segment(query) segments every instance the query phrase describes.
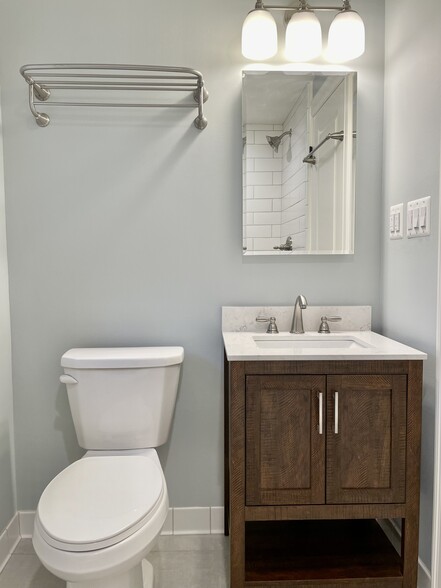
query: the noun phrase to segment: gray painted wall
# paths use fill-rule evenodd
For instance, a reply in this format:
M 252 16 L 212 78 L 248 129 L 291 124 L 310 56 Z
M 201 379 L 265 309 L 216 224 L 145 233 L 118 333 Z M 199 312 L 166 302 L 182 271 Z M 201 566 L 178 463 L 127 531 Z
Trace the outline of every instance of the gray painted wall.
M 430 194 L 432 203 L 432 235 L 426 238 L 390 241 L 385 230 L 382 245 L 382 322 L 384 334 L 426 351 L 429 355 L 424 371 L 421 509 L 420 556 L 429 569 L 431 564 L 431 533 L 432 523 L 435 393 L 435 361 L 437 301 L 438 227 L 438 207 L 441 115 L 441 6 L 438 0 L 424 0 L 418 3 L 418 10 L 412 0 L 386 0 L 386 44 L 384 148 L 384 183 L 383 226 L 387 225 L 389 206 Z
M 12 369 L 11 360 L 11 339 L 8 268 L 6 240 L 5 207 L 2 136 L 0 127 L 0 535 L 12 518 L 16 511 L 15 493 L 14 433 L 13 420 Z
M 218 505 L 223 503 L 222 454 L 223 443 L 221 305 L 292 304 L 300 291 L 314 304 L 372 304 L 375 326 L 379 328 L 379 281 L 384 49 L 384 0 L 356 1 L 367 25 L 367 52 L 355 65 L 359 72 L 359 125 L 357 191 L 356 255 L 297 259 L 243 259 L 241 249 L 241 70 L 245 64 L 240 54 L 240 34 L 243 18 L 253 5 L 249 0 L 227 0 L 222 4 L 201 0 L 173 3 L 116 0 L 5 0 L 0 7 L 0 72 L 4 121 L 8 250 L 10 267 L 14 389 L 19 509 L 34 509 L 44 487 L 54 475 L 82 454 L 77 445 L 64 387 L 58 384 L 60 355 L 73 346 L 183 344 L 186 354 L 172 435 L 169 443 L 160 450 L 173 506 Z M 209 127 L 201 133 L 192 128 L 193 115 L 168 111 L 112 112 L 53 109 L 53 123 L 46 129 L 37 128 L 28 110 L 26 86 L 17 71 L 23 63 L 65 61 L 171 64 L 195 67 L 203 72 L 211 95 L 206 107 Z

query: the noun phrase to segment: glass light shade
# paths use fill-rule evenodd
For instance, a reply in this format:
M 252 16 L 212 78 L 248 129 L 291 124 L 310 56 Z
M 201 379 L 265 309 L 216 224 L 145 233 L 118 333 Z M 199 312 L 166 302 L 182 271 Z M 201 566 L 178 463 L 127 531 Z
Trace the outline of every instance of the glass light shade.
M 291 61 L 308 61 L 320 55 L 322 50 L 322 33 L 320 23 L 314 12 L 307 10 L 294 13 L 288 24 L 286 32 L 285 56 Z
M 365 29 L 363 21 L 357 12 L 350 10 L 346 10 L 339 13 L 332 22 L 329 30 L 328 41 L 327 57 L 330 61 L 341 62 L 352 60 L 362 55 L 365 50 Z
M 277 52 L 278 47 L 277 40 L 277 27 L 273 17 L 266 9 L 255 9 L 248 14 L 244 22 L 242 30 L 242 53 L 244 57 L 254 60 L 264 60 L 274 56 Z

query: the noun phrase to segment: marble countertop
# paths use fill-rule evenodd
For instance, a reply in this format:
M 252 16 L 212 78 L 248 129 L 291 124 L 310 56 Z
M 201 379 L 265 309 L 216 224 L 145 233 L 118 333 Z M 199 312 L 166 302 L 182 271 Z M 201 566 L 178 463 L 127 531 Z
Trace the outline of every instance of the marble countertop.
M 371 331 L 340 331 L 330 334 L 319 334 L 315 331 L 310 331 L 302 335 L 293 335 L 286 331 L 275 335 L 268 335 L 259 331 L 250 331 L 236 332 L 223 330 L 223 337 L 226 354 L 229 361 L 239 361 L 298 360 L 422 360 L 427 359 L 427 354 Z M 342 347 L 338 343 L 333 343 L 336 347 L 326 348 L 318 348 L 314 346 L 316 341 L 323 341 L 342 341 Z M 311 347 L 303 347 L 289 348 L 290 340 L 301 339 Z M 280 347 L 274 348 L 266 348 L 258 346 L 255 337 L 260 345 L 271 345 L 271 340 Z M 286 340 L 286 347 L 280 342 Z M 349 347 L 343 347 L 349 343 Z

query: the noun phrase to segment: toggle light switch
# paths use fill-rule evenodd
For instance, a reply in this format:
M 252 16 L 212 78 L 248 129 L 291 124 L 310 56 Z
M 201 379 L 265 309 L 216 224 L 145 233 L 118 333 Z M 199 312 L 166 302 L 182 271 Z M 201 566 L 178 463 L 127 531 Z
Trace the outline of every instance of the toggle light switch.
M 407 237 L 412 238 L 428 236 L 430 233 L 430 195 L 417 200 L 411 201 L 407 203 Z
M 403 239 L 403 203 L 390 207 L 389 228 L 390 239 Z

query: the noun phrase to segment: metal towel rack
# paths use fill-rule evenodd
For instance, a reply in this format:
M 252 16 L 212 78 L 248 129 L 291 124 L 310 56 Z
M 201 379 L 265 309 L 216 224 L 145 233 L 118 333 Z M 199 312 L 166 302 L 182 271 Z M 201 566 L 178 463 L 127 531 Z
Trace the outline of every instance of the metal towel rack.
M 311 147 L 309 153 L 303 160 L 304 163 L 308 163 L 314 165 L 316 164 L 317 160 L 314 153 L 329 140 L 332 139 L 337 140 L 341 142 L 344 140 L 344 130 L 336 132 L 329 133 L 325 137 L 315 148 Z M 354 132 L 352 137 L 356 138 L 356 132 Z
M 43 102 L 51 106 L 105 107 L 168 108 L 198 108 L 198 114 L 194 121 L 196 128 L 202 131 L 208 124 L 203 112 L 203 104 L 209 98 L 201 72 L 189 68 L 164 66 L 101 64 L 29 64 L 21 67 L 19 71 L 29 86 L 29 106 L 38 126 L 45 127 L 49 124 L 50 118 L 46 113 L 37 111 L 37 107 Z M 163 102 L 155 103 L 142 102 L 138 103 L 122 102 L 56 101 L 52 100 L 52 93 L 58 90 L 124 91 L 191 92 L 195 104 L 186 102 L 172 103 Z

